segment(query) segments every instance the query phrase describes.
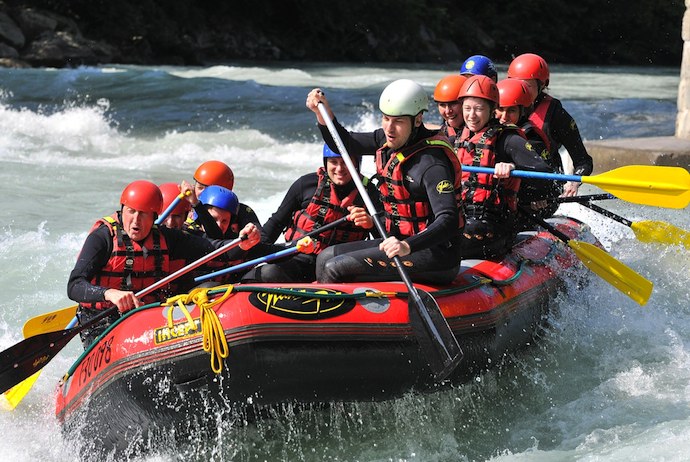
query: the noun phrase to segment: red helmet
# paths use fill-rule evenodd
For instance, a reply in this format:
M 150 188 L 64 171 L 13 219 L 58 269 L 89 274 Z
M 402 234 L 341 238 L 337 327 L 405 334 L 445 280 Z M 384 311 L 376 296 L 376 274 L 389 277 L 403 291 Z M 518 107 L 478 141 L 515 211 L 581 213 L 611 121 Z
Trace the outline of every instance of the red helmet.
M 452 74 L 444 77 L 439 81 L 435 88 L 433 96 L 435 102 L 442 103 L 457 102 L 460 89 L 463 83 L 467 80 L 466 76 L 456 74 Z
M 532 87 L 523 80 L 519 79 L 509 79 L 511 78 L 502 80 L 497 83 L 497 87 L 499 91 L 499 107 L 506 107 L 517 106 L 528 107 L 532 104 L 536 96 Z
M 222 186 L 228 189 L 232 190 L 234 183 L 234 174 L 228 165 L 218 160 L 211 160 L 203 163 L 198 167 L 194 175 L 194 179 L 198 182 L 206 186 L 217 185 Z
M 159 185 L 159 188 L 162 194 L 163 202 L 162 210 L 166 210 L 169 205 L 180 195 L 180 187 L 175 183 L 170 182 Z M 191 205 L 189 201 L 182 199 L 178 204 L 170 213 L 173 215 L 186 215 L 191 209 Z
M 547 62 L 538 55 L 530 53 L 526 53 L 520 55 L 513 59 L 508 69 L 508 77 L 527 80 L 531 79 L 535 79 L 539 80 L 540 84 L 545 87 L 548 86 L 550 74 Z
M 122 193 L 120 201 L 122 206 L 126 206 L 141 212 L 153 212 L 159 215 L 162 211 L 163 197 L 160 190 L 157 185 L 149 181 L 143 180 L 137 180 L 126 186 Z
M 489 100 L 493 102 L 497 105 L 499 104 L 499 93 L 495 82 L 489 77 L 482 75 L 477 75 L 470 77 L 465 81 L 460 89 L 458 96 L 458 100 L 467 97 L 475 97 Z

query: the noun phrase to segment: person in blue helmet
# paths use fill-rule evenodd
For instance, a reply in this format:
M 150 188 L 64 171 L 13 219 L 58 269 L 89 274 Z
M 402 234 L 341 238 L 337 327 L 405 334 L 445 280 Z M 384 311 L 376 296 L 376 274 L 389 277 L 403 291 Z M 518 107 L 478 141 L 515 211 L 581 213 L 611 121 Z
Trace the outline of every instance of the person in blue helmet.
M 264 251 L 272 253 L 282 250 L 284 246 L 274 244 L 282 233 L 286 242 L 296 241 L 303 236 L 343 217 L 347 217 L 346 221 L 335 227 L 313 236 L 315 245 L 314 252 L 309 254 L 299 253 L 279 261 L 254 268 L 243 277 L 242 282 L 310 282 L 316 279 L 315 270 L 317 256 L 326 248 L 336 244 L 364 240 L 368 238 L 371 232 L 375 233 L 372 218 L 367 212 L 350 173 L 340 154 L 333 151 L 324 143 L 323 150 L 323 166 L 299 178 L 292 184 L 279 207 L 262 227 L 262 245 L 272 246 Z M 376 207 L 382 210 L 376 187 L 364 175 L 359 175 Z M 359 159 L 355 157 L 353 161 L 358 165 Z
M 240 203 L 236 193 L 222 186 L 216 185 L 206 186 L 199 195 L 197 203 L 193 205 L 194 212 L 193 217 L 185 222 L 184 228 L 188 233 L 199 235 L 211 240 L 216 239 L 220 236 L 224 239 L 233 239 L 245 234 L 252 235 L 260 233 L 260 228 L 250 221 L 240 231 L 233 223 L 233 218 L 237 216 L 240 208 Z M 233 266 L 255 257 L 263 251 L 257 246 L 252 246 L 247 252 L 237 253 L 232 261 L 222 263 L 210 262 L 206 265 L 212 269 L 221 269 L 221 267 Z M 236 282 L 242 275 L 231 273 L 214 281 L 222 283 Z
M 460 74 L 469 77 L 476 75 L 484 75 L 492 79 L 496 83 L 498 80 L 498 76 L 496 68 L 491 59 L 483 55 L 473 55 L 466 59 L 463 63 L 460 69 Z

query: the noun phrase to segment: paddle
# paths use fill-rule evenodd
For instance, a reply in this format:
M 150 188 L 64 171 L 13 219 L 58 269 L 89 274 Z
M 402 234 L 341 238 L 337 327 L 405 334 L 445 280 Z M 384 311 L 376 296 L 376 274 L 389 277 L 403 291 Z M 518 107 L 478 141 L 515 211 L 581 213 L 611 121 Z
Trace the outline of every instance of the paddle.
M 396 256 L 394 260 L 397 270 L 409 293 L 408 306 L 411 327 L 415 336 L 436 380 L 440 381 L 447 377 L 455 368 L 462 358 L 463 354 L 456 338 L 449 326 L 438 305 L 431 295 L 414 287 L 400 258 Z M 377 212 L 343 143 L 323 103 L 318 103 L 318 109 L 330 132 L 364 202 L 368 212 L 372 217 L 375 225 L 381 236 L 385 239 L 387 235 L 385 228 L 379 220 Z
M 159 225 L 164 222 L 168 215 L 172 212 L 182 199 L 191 194 L 191 191 L 187 191 L 186 194 L 181 192 L 178 196 L 177 195 L 170 204 L 156 220 L 154 224 Z
M 71 339 L 82 331 L 89 328 L 116 311 L 116 306 L 102 312 L 84 324 L 63 330 L 48 332 L 30 337 L 1 352 L 0 353 L 0 389 L 3 393 L 12 387 L 27 379 L 32 380 L 32 375 L 39 371 L 68 344 Z M 181 276 L 239 245 L 247 236 L 243 236 L 227 243 L 221 247 L 178 270 L 135 294 L 136 297 L 142 297 L 160 288 Z
M 299 252 L 306 253 L 313 253 L 313 244 L 311 240 L 302 242 L 303 239 L 312 237 L 333 228 L 338 226 L 347 220 L 347 215 L 313 230 L 301 237 L 297 242 L 295 246 L 261 257 L 227 268 L 195 278 L 195 282 L 202 282 L 213 278 L 217 276 L 233 273 L 267 262 L 295 254 Z
M 592 203 L 591 199 L 579 201 L 571 200 L 560 200 L 563 199 L 574 199 L 580 197 L 586 198 L 588 196 L 575 196 L 570 198 L 559 198 L 558 202 L 576 202 L 586 207 L 611 219 L 631 228 L 637 239 L 646 243 L 659 243 L 669 245 L 683 245 L 690 250 L 690 232 L 684 230 L 666 222 L 654 220 L 646 220 L 635 222 L 614 213 L 597 205 Z
M 522 212 L 532 221 L 539 224 L 570 247 L 583 264 L 606 281 L 641 305 L 645 305 L 651 294 L 654 284 L 600 248 L 585 242 L 573 240 L 544 220 L 534 215 L 528 209 L 521 207 Z
M 559 197 L 553 200 L 559 203 L 579 203 L 581 204 L 594 201 L 616 199 L 616 197 L 607 193 L 602 194 L 594 194 L 577 196 Z
M 581 182 L 595 185 L 619 198 L 633 203 L 671 208 L 685 208 L 690 202 L 690 172 L 681 167 L 649 166 L 633 165 L 618 168 L 595 176 L 583 176 L 515 170 L 511 171 L 511 176 L 525 178 L 534 178 L 548 180 Z M 463 165 L 463 170 L 469 172 L 494 174 L 494 168 L 469 166 Z

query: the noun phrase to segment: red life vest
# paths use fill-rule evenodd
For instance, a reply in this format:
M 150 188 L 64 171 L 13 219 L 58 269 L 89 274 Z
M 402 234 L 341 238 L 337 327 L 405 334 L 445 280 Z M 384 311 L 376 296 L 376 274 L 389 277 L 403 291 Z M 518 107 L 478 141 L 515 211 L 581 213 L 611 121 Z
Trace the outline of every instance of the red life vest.
M 517 208 L 517 195 L 520 185 L 520 179 L 513 177 L 502 179 L 497 179 L 490 174 L 463 172 L 462 177 L 462 189 L 463 207 L 468 216 L 481 217 L 486 211 L 499 212 L 501 215 L 506 212 L 515 212 Z M 506 129 L 514 130 L 524 138 L 524 134 L 517 126 L 510 124 L 489 124 L 483 129 L 471 136 L 467 127 L 463 130 L 461 147 L 457 154 L 462 164 L 467 165 L 486 167 L 494 167 L 496 163 L 495 145 L 501 133 Z
M 447 137 L 439 134 L 425 139 L 390 155 L 384 166 L 385 145 L 376 152 L 376 163 L 377 173 L 382 180 L 379 185 L 382 200 L 384 207 L 386 232 L 398 237 L 407 237 L 417 234 L 426 228 L 431 219 L 431 208 L 428 201 L 413 201 L 404 181 L 403 166 L 410 158 L 423 150 L 436 147 L 441 148 L 451 163 L 454 171 L 454 184 L 452 185 L 458 207 L 459 222 L 458 223 L 458 230 L 464 226 L 464 216 L 461 211 L 461 182 L 462 168 Z
M 344 198 L 340 199 L 324 167 L 320 167 L 317 172 L 318 182 L 314 195 L 306 208 L 293 214 L 293 221 L 284 234 L 286 242 L 295 240 L 324 225 L 335 221 L 348 214 L 347 206 L 353 204 L 358 195 L 358 189 L 354 189 Z M 328 230 L 315 236 L 315 254 L 319 253 L 328 246 L 348 242 L 364 240 L 370 232 L 347 221 L 334 229 Z M 364 185 L 368 183 L 368 178 L 360 176 Z
M 157 225 L 153 226 L 148 236 L 141 242 L 134 241 L 123 231 L 118 212 L 111 216 L 105 217 L 97 221 L 93 226 L 90 232 L 105 224 L 109 229 L 113 242 L 113 248 L 108 262 L 90 282 L 95 285 L 121 290 L 137 292 L 157 282 L 164 277 L 171 273 L 167 244 Z M 82 307 L 89 308 L 104 309 L 113 306 L 112 303 L 103 301 L 93 304 L 82 303 Z M 156 291 L 142 298 L 143 303 L 150 303 L 160 300 L 162 296 L 160 291 Z
M 553 113 L 557 105 L 553 97 L 544 93 L 542 98 L 537 104 L 528 118 L 528 121 L 531 122 L 532 128 L 539 133 L 540 137 L 545 140 L 545 144 L 552 157 L 558 159 L 558 165 L 560 165 L 560 157 L 558 153 L 560 147 L 560 143 L 553 139 L 551 135 L 550 121 Z

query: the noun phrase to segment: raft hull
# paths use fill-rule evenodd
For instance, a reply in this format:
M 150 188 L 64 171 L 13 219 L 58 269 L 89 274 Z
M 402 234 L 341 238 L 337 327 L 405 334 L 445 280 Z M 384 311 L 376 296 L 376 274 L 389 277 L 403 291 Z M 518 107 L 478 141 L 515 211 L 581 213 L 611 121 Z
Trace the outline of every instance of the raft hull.
M 317 284 L 264 284 L 235 287 L 232 294 L 215 309 L 230 350 L 218 375 L 211 368 L 209 353 L 203 351 L 199 306 L 188 304 L 187 309 L 195 324 L 190 324 L 181 308 L 172 311 L 173 327 L 168 324 L 169 307 L 148 308 L 131 314 L 105 333 L 91 350 L 84 353 L 58 387 L 56 413 L 66 433 L 80 433 L 89 444 L 87 450 L 127 452 L 154 440 L 174 439 L 216 420 L 220 412 L 241 410 L 247 416 L 279 402 L 319 403 L 392 399 L 413 390 L 431 391 L 442 385 L 436 384 L 409 325 L 408 302 L 403 296 L 350 298 L 369 290 L 395 294 L 407 291 L 401 282 L 377 283 Z M 468 260 L 451 286 L 414 285 L 433 294 L 463 350 L 463 359 L 445 384 L 462 382 L 528 344 L 543 325 L 555 299 L 581 265 L 570 249 L 545 232 L 523 234 L 511 254 L 500 262 Z M 587 226 L 570 218 L 556 218 L 550 221 L 573 239 L 596 243 Z

